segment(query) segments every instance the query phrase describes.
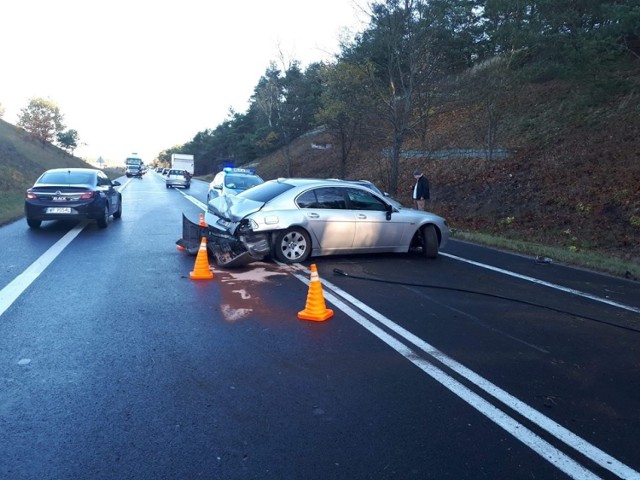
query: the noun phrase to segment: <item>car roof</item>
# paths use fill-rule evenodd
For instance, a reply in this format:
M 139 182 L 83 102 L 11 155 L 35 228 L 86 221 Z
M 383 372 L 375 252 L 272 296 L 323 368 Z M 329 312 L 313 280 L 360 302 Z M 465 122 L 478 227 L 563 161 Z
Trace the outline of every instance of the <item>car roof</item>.
M 304 178 L 279 178 L 274 181 L 276 181 L 289 184 L 297 187 L 312 186 L 317 186 L 321 185 L 328 186 L 341 186 L 362 187 L 369 190 L 371 189 L 366 185 L 348 180 L 332 179 Z

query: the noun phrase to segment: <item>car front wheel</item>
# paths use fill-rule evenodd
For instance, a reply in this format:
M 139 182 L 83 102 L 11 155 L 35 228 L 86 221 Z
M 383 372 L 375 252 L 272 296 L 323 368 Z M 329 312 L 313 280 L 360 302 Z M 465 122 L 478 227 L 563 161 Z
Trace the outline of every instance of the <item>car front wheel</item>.
M 276 234 L 273 247 L 273 253 L 276 259 L 284 263 L 297 263 L 304 262 L 310 256 L 311 250 L 311 240 L 309 234 L 304 230 L 300 228 L 293 228 L 282 231 Z
M 122 198 L 119 198 L 119 200 L 118 209 L 114 213 L 113 215 L 114 219 L 118 219 L 121 218 L 122 214 Z

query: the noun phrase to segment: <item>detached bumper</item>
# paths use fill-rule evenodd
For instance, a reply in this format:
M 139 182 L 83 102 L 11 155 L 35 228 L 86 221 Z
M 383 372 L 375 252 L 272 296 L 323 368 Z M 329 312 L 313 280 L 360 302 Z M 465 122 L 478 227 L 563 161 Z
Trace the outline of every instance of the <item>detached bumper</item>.
M 189 253 L 196 256 L 203 237 L 207 239 L 207 247 L 221 267 L 231 268 L 241 266 L 255 261 L 259 261 L 269 254 L 269 243 L 266 234 L 247 236 L 237 238 L 214 229 L 208 225 L 204 226 L 190 221 L 183 213 L 183 236 L 175 243 Z

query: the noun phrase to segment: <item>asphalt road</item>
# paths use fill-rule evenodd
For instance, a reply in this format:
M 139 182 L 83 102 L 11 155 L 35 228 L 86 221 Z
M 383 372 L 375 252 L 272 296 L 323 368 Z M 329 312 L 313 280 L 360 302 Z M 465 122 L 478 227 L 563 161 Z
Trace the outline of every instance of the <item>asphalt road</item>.
M 206 185 L 195 180 L 190 190 L 166 190 L 161 175 L 150 173 L 142 180 L 123 180 L 123 216 L 102 230 L 92 223 L 76 225 L 52 222 L 33 232 L 23 219 L 0 229 L 0 479 L 487 479 L 640 478 L 640 288 L 637 283 L 453 241 L 435 261 L 410 255 L 344 256 L 317 258 L 298 267 L 263 262 L 227 272 L 213 265 L 214 279 L 197 281 L 188 278 L 196 259 L 176 250 L 183 213 L 196 220 L 206 196 Z M 301 320 L 296 316 L 307 304 L 311 263 L 317 264 L 325 302 L 335 315 L 323 322 Z

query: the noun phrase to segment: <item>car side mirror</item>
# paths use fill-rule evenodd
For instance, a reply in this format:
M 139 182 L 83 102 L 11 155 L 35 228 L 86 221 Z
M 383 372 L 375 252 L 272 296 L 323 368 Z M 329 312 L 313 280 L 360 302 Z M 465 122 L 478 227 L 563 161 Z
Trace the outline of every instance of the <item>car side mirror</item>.
M 393 206 L 391 205 L 387 205 L 386 210 L 386 220 L 391 220 L 391 218 L 393 210 Z

